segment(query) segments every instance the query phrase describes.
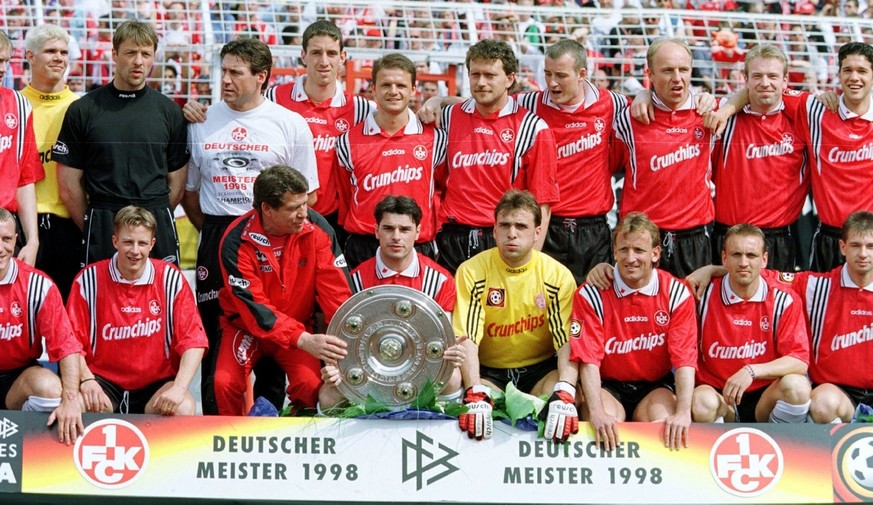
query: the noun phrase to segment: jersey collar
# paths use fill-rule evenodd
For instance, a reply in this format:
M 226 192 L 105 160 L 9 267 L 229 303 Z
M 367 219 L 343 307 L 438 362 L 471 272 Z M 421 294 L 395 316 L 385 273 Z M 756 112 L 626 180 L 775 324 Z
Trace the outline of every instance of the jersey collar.
M 291 93 L 291 96 L 294 101 L 301 102 L 310 100 L 304 89 L 304 85 L 306 78 L 305 74 L 298 78 L 294 83 Z M 344 95 L 342 85 L 338 80 L 336 83 L 336 91 L 334 96 L 330 102 L 330 107 L 341 107 L 346 104 L 345 93 Z
M 841 273 L 840 275 L 841 279 L 840 286 L 846 288 L 859 289 L 868 291 L 873 292 L 873 284 L 862 287 L 858 285 L 852 280 L 848 271 L 848 267 L 844 264 L 841 269 Z
M 420 265 L 416 249 L 412 249 L 413 260 L 407 268 L 401 272 L 394 271 L 383 262 L 381 256 L 381 246 L 377 250 L 375 258 L 376 260 L 376 276 L 380 279 L 384 279 L 399 276 L 411 278 L 415 278 L 419 275 L 420 269 Z
M 403 130 L 403 135 L 412 135 L 421 134 L 424 128 L 414 112 L 408 109 L 407 110 L 409 120 Z M 365 118 L 363 126 L 363 133 L 366 135 L 378 135 L 382 133 L 382 131 L 375 118 L 376 110 L 372 110 Z
M 759 277 L 759 285 L 754 295 L 748 300 L 744 300 L 731 289 L 728 276 L 724 276 L 721 285 L 721 292 L 722 300 L 725 305 L 731 305 L 741 303 L 745 301 L 752 302 L 765 302 L 768 292 L 768 286 L 763 277 Z
M 510 95 L 505 105 L 498 113 L 497 117 L 499 118 L 516 113 L 519 107 L 517 102 L 514 96 Z M 476 110 L 476 103 L 475 99 L 471 98 L 461 104 L 461 109 L 468 114 L 473 114 Z
M 9 267 L 7 271 L 5 276 L 0 280 L 0 285 L 11 285 L 16 281 L 19 270 L 18 259 L 13 257 L 9 261 Z
M 585 96 L 581 108 L 584 110 L 596 103 L 600 96 L 600 90 L 588 80 L 584 78 L 583 82 L 583 86 L 585 89 Z M 547 90 L 543 93 L 544 102 L 546 105 L 558 110 L 565 110 L 565 108 L 554 103 L 551 99 L 551 92 Z
M 873 122 L 873 96 L 872 94 L 868 104 L 868 110 L 863 115 L 859 115 L 853 112 L 845 105 L 844 96 L 840 96 L 839 103 L 839 113 L 842 120 L 846 120 L 858 117 L 867 121 Z
M 653 268 L 651 272 L 649 282 L 643 287 L 638 289 L 634 289 L 630 287 L 624 282 L 619 273 L 617 265 L 614 268 L 614 279 L 613 286 L 617 297 L 622 298 L 637 293 L 646 296 L 652 297 L 657 295 L 659 291 L 659 278 L 657 274 L 657 269 Z
M 674 110 L 670 109 L 657 95 L 656 93 L 652 92 L 652 101 L 654 106 L 659 109 L 668 112 L 675 112 L 689 110 L 695 110 L 695 95 L 693 91 L 689 90 L 688 96 L 685 102 L 676 109 Z
M 111 279 L 115 282 L 122 284 L 135 285 L 148 285 L 154 282 L 155 268 L 150 260 L 146 259 L 146 265 L 140 278 L 135 280 L 128 280 L 123 277 L 117 266 L 118 253 L 116 252 L 109 262 L 109 268 Z
M 780 113 L 784 111 L 785 106 L 784 99 L 776 108 L 765 114 L 763 114 L 753 111 L 750 104 L 745 106 L 742 110 L 746 114 L 759 117 L 775 115 Z

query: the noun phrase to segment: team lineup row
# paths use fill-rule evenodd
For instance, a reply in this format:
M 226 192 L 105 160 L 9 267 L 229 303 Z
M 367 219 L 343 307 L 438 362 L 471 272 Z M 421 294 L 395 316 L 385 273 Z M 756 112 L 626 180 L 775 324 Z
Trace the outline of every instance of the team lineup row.
M 63 33 L 33 29 L 27 55 L 55 87 L 32 92 L 40 146 L 54 146 L 45 167 L 28 166 L 28 153 L 19 149 L 21 194 L 42 172 L 58 171 L 53 197 L 34 199 L 55 209 L 40 213 L 51 233 L 36 242 L 25 204 L 18 210 L 27 240 L 20 257 L 33 260 L 34 249 L 63 256 L 44 263 L 46 271 L 70 259 L 70 239 L 84 229 L 85 263 L 112 257 L 115 213 L 129 202 L 152 211 L 157 220 L 153 255 L 173 262 L 179 255 L 170 209 L 180 201 L 201 233 L 197 275 L 197 302 L 211 346 L 203 365 L 204 412 L 238 413 L 246 373 L 261 354 L 273 355 L 285 373 L 256 372 L 275 388 L 289 377 L 288 397 L 304 405 L 314 405 L 322 382 L 319 360 L 329 363 L 345 354 L 343 340 L 306 331 L 312 308 L 305 297 L 285 300 L 287 286 L 314 286 L 316 258 L 295 258 L 296 264 L 284 269 L 290 241 L 278 247 L 276 238 L 322 227 L 318 218 L 295 222 L 309 203 L 345 238 L 345 256 L 358 262 L 378 256 L 373 207 L 389 194 L 414 197 L 422 212 L 416 259 L 432 254 L 452 273 L 466 260 L 499 244 L 494 209 L 508 188 L 529 189 L 538 205 L 543 227 L 534 244 L 573 269 L 570 293 L 593 264 L 611 260 L 609 231 L 604 215 L 614 204 L 609 179 L 616 167 L 626 167 L 627 181 L 620 205 L 622 217 L 642 210 L 661 230 L 650 238 L 664 247 L 659 266 L 679 276 L 712 262 L 712 247 L 704 227 L 716 220 L 716 230 L 747 221 L 763 229 L 771 259 L 792 254 L 784 229 L 796 219 L 810 184 L 823 225 L 816 239 L 814 266 L 824 271 L 840 263 L 839 228 L 852 211 L 870 208 L 867 195 L 847 190 L 864 183 L 869 121 L 872 48 L 864 44 L 847 44 L 839 52 L 842 93 L 835 113 L 807 97 L 784 94 L 785 60 L 780 51 L 765 45 L 747 55 L 748 92 L 703 117 L 688 86 L 692 56 L 682 41 L 661 38 L 649 47 L 653 108 L 632 119 L 624 97 L 596 90 L 585 78 L 585 50 L 572 40 L 555 43 L 546 53 L 547 91 L 510 97 L 517 61 L 505 43 L 484 40 L 469 49 L 467 65 L 474 97 L 455 105 L 428 103 L 417 118 L 407 110 L 415 82 L 415 66 L 401 55 L 387 55 L 373 66 L 377 105 L 342 92 L 335 79 L 344 55 L 341 34 L 329 22 L 317 21 L 304 32 L 302 57 L 307 64 L 307 76 L 261 94 L 269 77 L 271 59 L 268 47 L 248 38 L 231 42 L 222 49 L 222 102 L 205 111 L 195 104 L 186 105 L 187 128 L 180 112 L 144 85 L 157 41 L 149 27 L 132 20 L 117 29 L 113 42 L 116 73 L 113 83 L 76 101 L 63 95 Z M 492 349 L 483 342 L 549 327 L 554 343 L 567 342 L 569 329 L 545 313 L 556 304 L 560 284 L 538 288 L 530 312 L 486 325 L 489 300 L 512 296 L 516 289 L 484 290 L 482 279 L 476 279 L 474 292 L 484 297 L 464 319 L 474 326 L 457 335 L 470 336 L 448 356 L 459 364 L 468 404 L 486 411 L 479 369 L 488 382 L 524 381 L 518 369 L 545 369 L 528 388 L 542 395 L 577 382 L 551 370 L 544 349 L 524 343 Z M 259 202 L 251 192 L 257 175 L 274 164 L 298 168 L 309 196 L 272 195 Z M 223 256 L 234 218 L 251 214 L 236 242 L 239 256 L 246 247 L 265 247 L 248 260 Z M 270 282 L 253 285 L 277 290 L 262 301 L 251 295 L 252 275 L 270 275 Z M 471 430 L 481 436 L 486 414 L 474 414 Z M 234 261 L 240 275 L 229 274 L 223 260 Z M 713 173 L 717 192 L 713 203 L 708 182 Z M 71 283 L 78 266 L 64 270 Z M 707 126 L 725 130 L 719 140 Z M 23 128 L 14 143 L 27 143 Z M 426 124 L 439 116 L 440 130 Z M 537 360 L 518 358 L 530 350 Z M 334 249 L 322 240 L 321 253 Z M 61 288 L 68 285 L 49 272 Z M 264 233 L 247 231 L 258 224 Z

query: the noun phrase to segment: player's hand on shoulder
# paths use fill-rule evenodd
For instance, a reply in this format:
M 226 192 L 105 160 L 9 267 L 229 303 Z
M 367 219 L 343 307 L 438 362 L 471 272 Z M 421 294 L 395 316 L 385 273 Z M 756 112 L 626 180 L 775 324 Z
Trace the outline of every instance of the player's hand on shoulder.
M 441 127 L 442 98 L 437 96 L 428 99 L 420 108 L 417 114 L 420 121 L 427 124 L 433 123 L 435 127 Z
M 187 101 L 183 107 L 183 115 L 188 122 L 193 123 L 203 123 L 206 119 L 206 113 L 208 106 L 195 101 Z
M 482 385 L 475 385 L 466 390 L 463 401 L 468 410 L 459 416 L 459 426 L 461 430 L 467 432 L 469 438 L 474 438 L 478 440 L 487 439 L 491 438 L 493 431 L 493 420 L 492 416 L 493 402 L 488 393 L 490 388 Z
M 705 128 L 710 130 L 715 137 L 720 137 L 724 131 L 727 122 L 730 117 L 726 112 L 719 110 L 711 111 L 703 115 L 703 123 Z
M 839 108 L 839 95 L 834 91 L 828 91 L 816 96 L 816 100 L 823 104 L 830 112 L 834 113 L 838 112 Z
M 613 266 L 607 263 L 599 263 L 592 268 L 586 277 L 586 282 L 594 286 L 599 289 L 606 289 L 612 286 L 612 283 L 614 279 L 614 270 Z
M 654 108 L 651 91 L 647 90 L 642 90 L 635 96 L 630 109 L 633 118 L 642 123 L 647 125 L 654 120 Z
M 575 403 L 576 388 L 568 382 L 561 381 L 555 384 L 554 390 L 546 405 L 541 410 L 538 417 L 541 421 L 545 421 L 544 437 L 560 442 L 566 442 L 570 435 L 578 433 L 579 425 L 578 412 Z
M 705 92 L 694 95 L 695 109 L 700 115 L 704 115 L 715 110 L 718 102 L 712 94 Z

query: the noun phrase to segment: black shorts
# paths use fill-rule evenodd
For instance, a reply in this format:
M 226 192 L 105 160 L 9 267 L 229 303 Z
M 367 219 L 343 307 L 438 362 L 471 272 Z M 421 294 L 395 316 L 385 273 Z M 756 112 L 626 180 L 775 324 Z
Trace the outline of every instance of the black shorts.
M 741 403 L 736 407 L 736 422 L 751 423 L 758 422 L 755 414 L 756 408 L 763 394 L 769 386 L 768 385 L 751 392 L 745 392 L 742 397 Z
M 845 257 L 841 254 L 839 245 L 842 235 L 842 230 L 825 224 L 820 224 L 813 236 L 811 248 L 810 269 L 815 272 L 827 272 L 845 263 Z
M 379 245 L 378 239 L 373 235 L 369 235 L 352 233 L 348 235 L 344 247 L 344 254 L 348 267 L 350 272 L 365 261 L 375 256 Z M 420 243 L 416 243 L 414 247 L 416 251 L 436 261 L 437 253 L 435 241 Z
M 601 388 L 606 390 L 625 408 L 626 420 L 632 420 L 635 411 L 640 402 L 650 393 L 656 389 L 660 388 L 664 388 L 672 392 L 674 391 L 674 376 L 672 372 L 655 381 L 620 381 L 610 380 L 602 381 Z
M 173 212 L 166 199 L 162 199 L 136 202 L 132 201 L 117 201 L 113 199 L 92 198 L 90 205 L 86 212 L 83 237 L 83 247 L 84 261 L 82 267 L 100 260 L 111 258 L 117 252 L 112 243 L 112 238 L 114 231 L 114 216 L 122 208 L 128 205 L 137 205 L 153 213 L 157 223 L 154 247 L 151 252 L 150 257 L 163 260 L 179 266 L 179 244 Z
M 95 374 L 95 378 L 111 401 L 114 413 L 127 414 L 143 414 L 149 401 L 159 389 L 167 383 L 173 381 L 172 376 L 155 382 L 143 388 L 137 390 L 127 391 L 103 378 Z
M 8 410 L 10 408 L 6 404 L 6 398 L 14 383 L 23 372 L 33 366 L 40 366 L 35 360 L 32 364 L 16 369 L 0 372 L 0 402 L 2 402 L 3 408 Z
M 873 390 L 868 389 L 833 384 L 845 393 L 853 403 L 854 407 L 861 403 L 873 406 Z
M 686 230 L 660 230 L 662 246 L 660 260 L 658 268 L 666 271 L 681 279 L 685 277 L 699 268 L 710 264 L 712 256 L 710 239 L 704 225 Z
M 487 367 L 480 364 L 480 377 L 488 380 L 497 386 L 504 390 L 509 382 L 513 382 L 517 389 L 528 394 L 539 381 L 551 372 L 557 370 L 557 357 L 554 356 L 541 362 L 524 367 L 512 368 L 507 369 Z
M 461 263 L 481 252 L 490 249 L 496 245 L 493 235 L 493 227 L 474 228 L 466 225 L 452 224 L 444 224 L 436 237 L 438 252 L 438 263 L 454 275 Z
M 66 301 L 75 277 L 80 270 L 82 232 L 71 219 L 58 216 L 54 214 L 42 213 L 38 215 L 38 228 L 40 245 L 35 266 L 51 277 L 65 301 Z
M 775 228 L 761 228 L 765 236 L 765 243 L 768 256 L 767 268 L 783 272 L 795 272 L 797 256 L 796 241 L 791 232 L 791 226 Z M 713 229 L 712 240 L 712 265 L 722 265 L 721 254 L 723 246 L 724 235 L 730 226 L 716 222 Z
M 547 235 L 543 247 L 543 251 L 569 269 L 573 275 L 577 285 L 581 284 L 593 266 L 599 263 L 612 263 L 611 233 L 605 216 L 596 216 L 577 218 L 568 218 L 552 215 L 549 223 Z

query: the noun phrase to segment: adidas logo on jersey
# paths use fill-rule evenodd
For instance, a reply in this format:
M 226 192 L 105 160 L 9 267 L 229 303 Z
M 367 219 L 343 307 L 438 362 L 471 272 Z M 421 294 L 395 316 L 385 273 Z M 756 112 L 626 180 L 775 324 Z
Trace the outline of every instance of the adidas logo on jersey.
M 744 319 L 736 319 L 732 321 L 733 324 L 739 326 L 745 326 L 750 327 L 752 326 L 752 322 L 748 320 Z
M 318 117 L 305 117 L 304 120 L 308 123 L 314 123 L 319 124 L 326 125 L 328 124 L 326 120 L 322 118 Z
M 473 133 L 478 133 L 488 135 L 494 135 L 494 134 L 493 130 L 483 127 L 477 127 L 473 129 Z

